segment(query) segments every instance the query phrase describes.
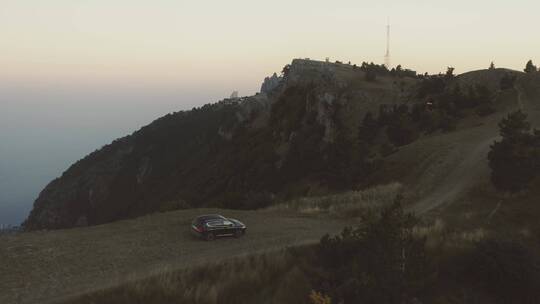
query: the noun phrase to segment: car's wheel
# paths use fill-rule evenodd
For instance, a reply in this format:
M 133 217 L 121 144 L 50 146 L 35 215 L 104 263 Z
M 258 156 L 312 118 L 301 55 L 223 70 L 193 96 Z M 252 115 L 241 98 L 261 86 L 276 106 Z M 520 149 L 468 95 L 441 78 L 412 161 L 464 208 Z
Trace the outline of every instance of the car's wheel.
M 206 234 L 205 238 L 207 241 L 211 241 L 215 240 L 215 236 L 214 233 L 210 232 Z
M 244 235 L 244 231 L 240 229 L 239 229 L 235 231 L 234 235 L 237 239 L 238 238 Z

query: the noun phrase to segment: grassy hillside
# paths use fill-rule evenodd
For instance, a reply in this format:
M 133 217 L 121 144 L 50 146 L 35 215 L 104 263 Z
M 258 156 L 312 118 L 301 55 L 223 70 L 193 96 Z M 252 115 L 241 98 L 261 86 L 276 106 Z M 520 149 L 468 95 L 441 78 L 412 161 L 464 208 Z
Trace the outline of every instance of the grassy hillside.
M 380 104 L 400 101 L 399 95 L 389 78 L 372 83 L 364 80 L 364 72 L 351 66 L 329 65 L 334 71 L 326 78 L 318 68 L 303 67 L 302 61 L 292 65 L 291 73 L 270 96 L 254 96 L 238 102 L 226 101 L 187 111 L 167 115 L 127 137 L 118 140 L 86 157 L 72 166 L 59 178 L 50 183 L 40 194 L 25 225 L 27 229 L 60 228 L 98 224 L 160 211 L 191 207 L 212 206 L 240 209 L 252 209 L 264 207 L 277 200 L 335 189 L 349 188 L 367 176 L 369 170 L 358 167 L 363 160 L 354 155 L 359 148 L 352 149 L 344 159 L 336 146 L 354 142 L 361 115 L 369 108 L 375 109 Z M 342 186 L 343 178 L 335 168 L 337 159 L 344 160 L 339 166 L 358 166 L 347 177 L 347 184 Z
M 468 166 L 481 160 L 492 139 L 496 137 L 496 122 L 508 110 L 520 104 L 520 97 L 536 80 L 518 81 L 519 87 L 514 85 L 521 73 L 500 69 L 479 71 L 457 76 L 440 75 L 418 76 L 410 73 L 390 71 L 380 66 L 365 64 L 361 67 L 295 59 L 279 85 L 269 94 L 258 95 L 235 102 L 229 100 L 184 112 L 167 115 L 127 137 L 116 141 L 78 162 L 43 190 L 25 224 L 27 230 L 63 228 L 99 224 L 160 211 L 209 206 L 238 209 L 257 209 L 297 197 L 328 194 L 358 189 L 381 182 L 388 183 L 397 178 L 406 184 L 411 198 L 423 199 L 444 181 L 446 169 L 457 165 L 464 172 L 469 171 Z M 429 198 L 421 212 L 438 206 Z M 454 197 L 451 189 L 440 190 L 435 196 L 446 195 Z M 475 156 L 467 159 L 461 158 L 472 150 Z M 510 85 L 501 82 L 505 76 L 511 77 Z M 374 74 L 376 79 L 368 79 L 368 73 Z M 472 172 L 481 172 L 483 167 Z
M 355 219 L 339 219 L 325 218 L 315 215 L 309 216 L 288 211 L 239 211 L 216 209 L 191 209 L 156 214 L 97 226 L 52 231 L 28 232 L 10 235 L 0 235 L 0 303 L 43 303 L 94 290 L 99 290 L 167 271 L 187 268 L 205 263 L 253 253 L 277 250 L 282 248 L 315 242 L 326 233 L 337 233 L 345 226 L 353 223 Z M 219 239 L 214 242 L 206 242 L 191 235 L 190 230 L 191 222 L 196 216 L 209 213 L 218 213 L 243 221 L 248 227 L 247 235 L 239 239 L 229 238 Z
M 322 238 L 318 244 L 291 248 L 281 251 L 246 256 L 225 261 L 213 262 L 190 269 L 164 271 L 142 279 L 67 299 L 64 303 L 301 303 L 311 304 L 335 302 L 410 303 L 524 303 L 536 303 L 539 292 L 537 287 L 540 282 L 539 249 L 536 239 L 509 231 L 472 232 L 451 230 L 439 221 L 431 225 L 422 224 L 392 206 L 365 218 L 358 227 L 346 229 L 338 236 Z M 318 303 L 317 299 L 328 299 Z
M 358 222 L 359 216 L 372 213 L 382 207 L 389 205 L 401 190 L 400 184 L 390 184 L 363 191 L 352 192 L 330 197 L 323 197 L 291 202 L 264 210 L 248 211 L 213 209 L 193 209 L 160 213 L 123 221 L 89 227 L 49 231 L 28 232 L 10 235 L 0 235 L 0 270 L 7 276 L 0 276 L 0 303 L 28 303 L 43 302 L 109 288 L 152 276 L 190 269 L 211 262 L 220 263 L 224 260 L 256 253 L 280 251 L 285 248 L 314 243 L 327 233 L 337 233 L 344 227 Z M 246 236 L 239 239 L 219 239 L 214 242 L 205 242 L 190 234 L 191 221 L 198 215 L 216 213 L 241 220 L 249 227 Z M 330 200 L 336 207 L 335 211 L 323 210 Z M 313 206 L 321 206 L 320 212 L 304 212 Z

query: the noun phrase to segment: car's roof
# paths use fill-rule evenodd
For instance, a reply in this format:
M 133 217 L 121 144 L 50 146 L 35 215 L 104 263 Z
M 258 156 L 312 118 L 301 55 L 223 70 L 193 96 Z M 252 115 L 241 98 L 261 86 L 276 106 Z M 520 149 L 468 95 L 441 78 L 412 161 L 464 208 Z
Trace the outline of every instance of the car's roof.
M 196 220 L 201 221 L 209 221 L 219 219 L 227 219 L 221 215 L 217 214 L 208 214 L 206 215 L 202 215 L 197 217 Z

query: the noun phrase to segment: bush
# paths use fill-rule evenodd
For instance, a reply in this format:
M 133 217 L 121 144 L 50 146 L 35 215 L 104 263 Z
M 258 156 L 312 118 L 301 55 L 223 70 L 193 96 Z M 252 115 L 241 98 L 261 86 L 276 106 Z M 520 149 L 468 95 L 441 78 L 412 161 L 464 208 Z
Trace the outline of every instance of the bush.
M 319 292 L 317 292 L 313 290 L 310 294 L 309 296 L 311 303 L 312 304 L 331 304 L 332 302 L 330 297 Z
M 355 217 L 368 214 L 383 207 L 391 205 L 394 199 L 402 190 L 402 185 L 398 183 L 392 183 L 387 185 L 381 185 L 358 191 L 350 191 L 338 194 L 316 197 L 307 197 L 293 200 L 269 207 L 268 210 L 292 210 L 304 213 L 328 213 L 335 216 L 342 217 Z
M 540 268 L 538 257 L 525 245 L 519 241 L 502 239 L 488 239 L 476 243 L 468 258 L 465 276 L 490 294 L 494 295 L 498 303 L 537 303 L 540 293 L 538 286 L 540 286 Z

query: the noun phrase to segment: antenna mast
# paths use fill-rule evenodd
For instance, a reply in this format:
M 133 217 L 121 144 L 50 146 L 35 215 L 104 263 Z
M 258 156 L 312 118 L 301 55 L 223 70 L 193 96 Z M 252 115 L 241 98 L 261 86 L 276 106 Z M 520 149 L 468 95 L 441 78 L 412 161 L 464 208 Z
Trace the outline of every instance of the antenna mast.
M 391 65 L 390 58 L 390 24 L 389 19 L 388 17 L 387 26 L 387 39 L 386 52 L 384 60 L 384 63 L 387 68 L 390 68 L 390 63 Z

